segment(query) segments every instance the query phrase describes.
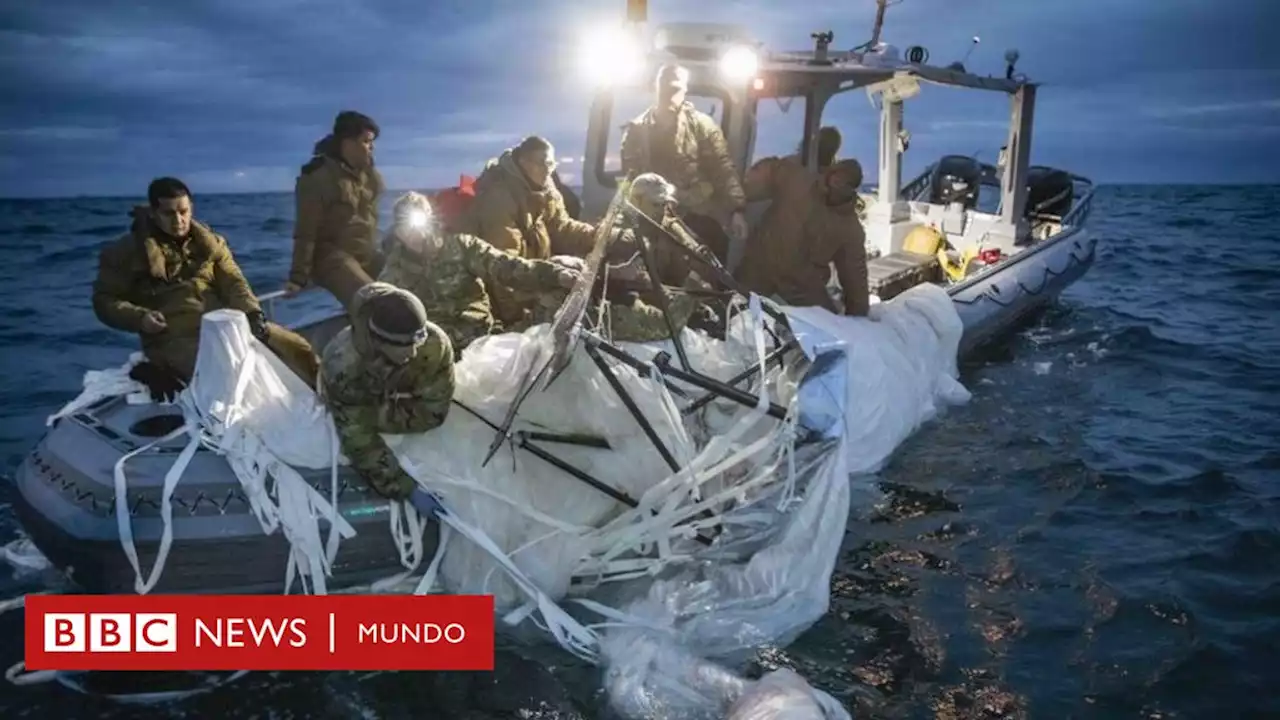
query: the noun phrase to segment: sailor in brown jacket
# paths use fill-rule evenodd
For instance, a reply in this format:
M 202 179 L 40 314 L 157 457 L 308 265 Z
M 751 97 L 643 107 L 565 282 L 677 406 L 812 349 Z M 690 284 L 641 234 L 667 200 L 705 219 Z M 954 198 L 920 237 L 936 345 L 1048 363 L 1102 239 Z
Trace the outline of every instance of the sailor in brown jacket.
M 627 125 L 621 144 L 621 165 L 623 173 L 632 179 L 646 173 L 655 173 L 675 185 L 682 219 L 723 262 L 727 262 L 731 234 L 743 240 L 748 229 L 744 216 L 746 201 L 736 166 L 730 156 L 725 136 L 714 119 L 698 110 L 686 100 L 690 73 L 684 66 L 669 64 L 660 69 L 655 80 L 655 104 Z
M 476 194 L 461 222 L 462 232 L 481 238 L 496 248 L 527 260 L 547 260 L 555 256 L 585 257 L 592 249 L 596 229 L 592 224 L 572 219 L 567 212 L 564 199 L 550 176 L 556 168 L 554 148 L 549 141 L 537 136 L 529 136 L 516 147 L 504 151 L 500 157 L 489 161 L 476 184 Z M 495 316 L 508 331 L 518 331 L 534 321 L 531 315 L 536 299 L 504 287 L 494 286 L 490 291 Z
M 92 302 L 95 313 L 104 324 L 115 329 L 139 334 L 148 362 L 134 369 L 134 378 L 147 385 L 158 399 L 167 399 L 192 377 L 196 363 L 202 315 L 224 307 L 245 312 L 251 332 L 309 385 L 314 387 L 319 362 L 308 342 L 298 334 L 266 320 L 259 303 L 233 257 L 224 238 L 205 225 L 194 220 L 191 194 L 185 183 L 175 178 L 158 178 L 148 188 L 149 207 L 134 208 L 132 230 L 109 244 L 100 252 L 98 276 L 94 284 Z
M 296 215 L 291 268 L 285 292 L 292 294 L 312 283 L 329 290 L 346 308 L 356 292 L 379 274 L 384 260 L 378 249 L 378 200 L 384 189 L 383 179 L 373 163 L 374 142 L 380 130 L 371 118 L 353 111 L 344 111 L 336 117 L 332 133 L 315 144 L 313 158 L 302 168 L 295 187 Z
M 748 199 L 772 199 L 770 206 L 749 239 L 738 278 L 746 288 L 761 295 L 777 297 L 785 304 L 797 306 L 819 306 L 839 314 L 841 310 L 827 291 L 833 262 L 844 295 L 844 315 L 865 316 L 870 308 L 864 231 L 860 220 L 858 190 L 863 178 L 860 163 L 851 159 L 839 161 L 816 173 L 804 167 L 797 156 L 764 158 L 749 170 L 744 183 Z

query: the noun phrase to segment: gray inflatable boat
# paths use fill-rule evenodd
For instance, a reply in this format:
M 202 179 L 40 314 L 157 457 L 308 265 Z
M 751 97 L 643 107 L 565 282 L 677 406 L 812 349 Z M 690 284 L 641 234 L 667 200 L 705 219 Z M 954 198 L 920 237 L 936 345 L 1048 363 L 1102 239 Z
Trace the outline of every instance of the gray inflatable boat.
M 85 591 L 95 593 L 134 592 L 135 573 L 122 548 L 116 516 L 113 468 L 120 457 L 170 433 L 184 422 L 176 407 L 130 404 L 122 398 L 109 398 L 57 420 L 16 471 L 16 514 L 38 549 Z M 999 261 L 982 266 L 945 286 L 965 327 L 959 354 L 966 355 L 1003 336 L 1041 311 L 1093 264 L 1097 242 L 1084 227 L 1094 193 L 1089 181 L 1046 168 L 1047 185 L 1031 187 L 1032 195 L 1048 197 L 1031 220 L 1031 238 Z M 174 496 L 174 543 L 154 593 L 280 593 L 291 547 L 280 533 L 266 535 L 250 509 L 237 478 L 223 458 L 203 448 L 196 453 Z M 358 534 L 341 544 L 328 585 L 332 591 L 360 587 L 403 570 L 389 527 L 388 506 L 345 467 L 340 475 L 339 509 Z M 128 505 L 134 539 L 144 573 L 153 565 L 163 528 L 159 506 L 165 475 L 187 440 L 178 437 L 129 460 Z M 868 262 L 872 287 L 887 298 L 923 282 L 937 282 L 936 260 L 888 248 L 889 252 Z M 290 324 L 319 349 L 348 322 L 335 305 Z M 939 207 L 928 191 L 946 168 L 945 162 L 931 168 L 903 191 L 918 218 Z M 331 493 L 328 470 L 302 472 L 304 477 L 325 498 Z M 970 165 L 974 182 L 990 187 L 996 175 L 993 166 Z M 429 521 L 423 540 L 425 558 L 434 553 L 439 526 Z M 964 235 L 979 231 L 968 222 Z
M 58 419 L 20 465 L 15 475 L 15 514 L 37 548 L 81 590 L 91 593 L 134 593 L 135 573 L 122 548 L 117 521 L 113 469 L 121 456 L 158 440 L 184 424 L 178 408 L 154 404 L 134 405 L 119 397 L 107 399 Z M 223 457 L 203 448 L 196 452 L 173 496 L 173 543 L 163 571 L 152 593 L 277 593 L 282 591 L 291 546 L 281 533 L 266 535 L 250 508 L 237 478 Z M 339 510 L 358 534 L 341 543 L 328 584 L 330 592 L 359 587 L 404 571 L 389 526 L 389 506 L 346 467 L 340 472 Z M 129 514 L 139 560 L 144 574 L 154 565 L 163 529 L 160 506 L 165 475 L 188 440 L 179 436 L 127 461 Z M 316 320 L 293 325 L 318 348 L 346 324 L 345 314 L 329 314 Z M 330 472 L 326 470 L 302 471 L 303 478 L 325 497 L 330 497 Z M 439 527 L 428 521 L 423 534 L 424 557 L 432 557 Z

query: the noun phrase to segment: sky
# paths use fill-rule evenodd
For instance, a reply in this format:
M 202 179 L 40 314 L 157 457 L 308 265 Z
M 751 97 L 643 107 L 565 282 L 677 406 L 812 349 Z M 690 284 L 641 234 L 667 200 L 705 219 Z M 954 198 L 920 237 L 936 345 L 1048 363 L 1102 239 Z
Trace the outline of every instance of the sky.
M 554 142 L 566 180 L 576 182 L 585 146 L 591 89 L 577 66 L 580 41 L 597 23 L 621 21 L 625 0 L 472 0 L 450 3 L 415 0 L 48 0 L 0 0 L 0 197 L 137 196 L 158 175 L 178 175 L 197 193 L 291 191 L 298 170 L 341 109 L 359 109 L 380 122 L 377 162 L 391 188 L 439 187 L 480 171 L 487 160 L 531 133 Z M 1101 182 L 1280 183 L 1280 0 L 903 0 L 888 10 L 882 39 L 900 48 L 922 44 L 936 66 L 967 56 L 970 71 L 1002 75 L 1006 48 L 1020 49 L 1018 68 L 1040 84 L 1032 162 L 1063 167 Z M 875 0 L 823 2 L 764 0 L 652 0 L 649 20 L 741 23 L 772 50 L 809 50 L 814 31 L 832 30 L 835 49 L 852 48 L 870 37 Z M 1008 102 L 1001 95 L 928 87 L 905 110 L 912 143 L 904 159 L 906 177 L 948 152 L 993 159 L 1004 139 Z M 859 158 L 874 173 L 877 119 L 864 93 L 852 92 L 832 100 L 823 121 L 844 131 L 842 155 Z M 776 104 L 763 112 L 759 153 L 788 152 L 797 144 L 803 108 L 784 113 Z

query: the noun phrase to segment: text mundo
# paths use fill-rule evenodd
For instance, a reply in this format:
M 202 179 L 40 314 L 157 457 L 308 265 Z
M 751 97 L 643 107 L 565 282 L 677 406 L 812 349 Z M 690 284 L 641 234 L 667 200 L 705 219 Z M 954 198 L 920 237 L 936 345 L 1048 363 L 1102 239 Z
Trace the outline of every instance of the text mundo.
M 381 623 L 360 623 L 358 627 L 358 643 L 387 644 L 435 644 L 442 641 L 449 644 L 460 644 L 466 639 L 465 627 L 457 623 L 449 623 L 443 626 L 431 622 L 413 623 Z

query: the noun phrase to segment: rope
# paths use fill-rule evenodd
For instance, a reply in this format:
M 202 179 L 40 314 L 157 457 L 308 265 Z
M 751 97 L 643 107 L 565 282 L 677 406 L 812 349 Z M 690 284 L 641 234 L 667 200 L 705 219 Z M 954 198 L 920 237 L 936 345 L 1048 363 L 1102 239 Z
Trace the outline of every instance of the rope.
M 1054 270 L 1046 264 L 1042 268 L 1042 273 L 1039 287 L 1035 290 L 1031 290 L 1019 279 L 1015 285 L 1024 293 L 1033 297 L 1042 294 L 1049 283 L 1050 279 L 1060 277 L 1068 273 L 1074 268 L 1087 262 L 1093 257 L 1096 243 L 1091 243 L 1089 253 L 1082 259 L 1077 257 L 1074 252 L 1070 253 L 1066 265 L 1060 270 Z M 988 299 L 1001 307 L 1008 307 L 1016 300 L 1016 296 L 1007 301 L 1003 301 L 998 298 L 999 292 L 993 284 L 990 291 L 979 294 L 971 299 L 963 299 L 956 295 L 952 295 L 952 301 L 966 305 L 971 305 Z

